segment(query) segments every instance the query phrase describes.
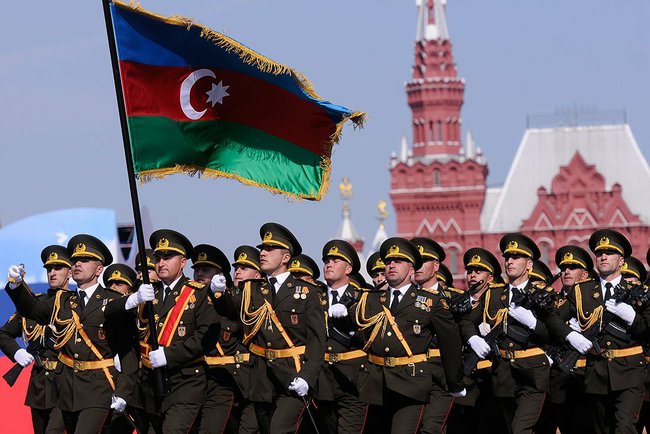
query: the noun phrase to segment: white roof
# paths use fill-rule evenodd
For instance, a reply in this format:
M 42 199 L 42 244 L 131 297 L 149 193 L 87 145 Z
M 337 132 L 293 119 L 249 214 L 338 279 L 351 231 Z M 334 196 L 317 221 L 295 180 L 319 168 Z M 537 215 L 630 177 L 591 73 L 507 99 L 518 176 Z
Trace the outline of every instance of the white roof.
M 508 232 L 518 230 L 523 220 L 529 217 L 537 202 L 537 190 L 541 185 L 550 192 L 552 178 L 558 174 L 560 166 L 566 166 L 578 151 L 587 164 L 594 165 L 597 171 L 603 175 L 608 192 L 615 183 L 622 185 L 622 195 L 632 213 L 637 214 L 645 224 L 650 224 L 650 201 L 645 200 L 650 189 L 650 169 L 634 138 L 628 124 L 616 125 L 564 127 L 526 130 L 503 187 L 492 209 L 487 198 L 481 217 L 481 227 L 484 232 Z

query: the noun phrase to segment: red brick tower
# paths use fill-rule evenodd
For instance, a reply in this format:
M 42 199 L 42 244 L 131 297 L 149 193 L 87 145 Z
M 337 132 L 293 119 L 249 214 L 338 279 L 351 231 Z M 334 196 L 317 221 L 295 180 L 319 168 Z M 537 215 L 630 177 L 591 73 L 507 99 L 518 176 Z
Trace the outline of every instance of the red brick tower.
M 421 236 L 431 237 L 447 248 L 451 272 L 461 271 L 456 268 L 463 250 L 475 245 L 480 245 L 480 216 L 486 191 L 487 164 L 468 133 L 464 147 L 461 138 L 461 120 L 460 111 L 464 98 L 464 79 L 458 77 L 445 15 L 445 0 L 417 0 L 418 18 L 415 45 L 415 60 L 412 72 L 412 79 L 406 83 L 406 91 L 412 114 L 412 146 L 410 150 L 404 138 L 399 156 L 393 155 L 391 159 L 391 199 L 396 212 L 397 234 L 404 237 Z

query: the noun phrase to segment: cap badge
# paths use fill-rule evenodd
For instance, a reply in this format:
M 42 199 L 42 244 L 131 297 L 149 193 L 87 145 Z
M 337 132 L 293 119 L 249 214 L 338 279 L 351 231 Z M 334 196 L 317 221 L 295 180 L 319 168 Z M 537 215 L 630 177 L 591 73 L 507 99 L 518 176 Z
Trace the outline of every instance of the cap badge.
M 247 255 L 246 253 L 242 253 L 238 256 L 237 261 L 243 261 L 247 259 Z
M 471 262 L 472 264 L 479 263 L 481 262 L 481 258 L 480 255 L 474 255 L 473 257 L 472 255 Z
M 272 232 L 269 231 L 265 233 L 263 237 L 263 241 L 268 241 L 272 240 L 272 236 L 273 236 Z
M 301 262 L 297 260 L 293 260 L 291 264 L 291 268 L 300 268 L 301 264 L 299 263 Z
M 572 261 L 574 258 L 572 253 L 568 252 L 563 256 L 563 261 Z
M 629 268 L 629 266 L 627 262 L 624 262 L 623 266 L 622 264 L 621 270 L 628 270 Z
M 604 246 L 608 246 L 610 245 L 610 241 L 608 237 L 603 237 L 599 240 L 597 248 L 598 247 Z
M 159 249 L 164 249 L 169 247 L 169 240 L 168 240 L 165 238 L 161 238 L 158 242 L 156 248 Z
M 389 253 L 392 254 L 396 254 L 400 252 L 400 250 L 398 246 L 396 245 L 394 245 L 389 248 Z
M 419 252 L 420 252 L 420 254 L 424 253 L 424 247 L 422 245 L 418 245 L 417 247 Z
M 208 257 L 208 255 L 204 252 L 200 252 L 198 256 L 197 261 L 206 261 Z
M 518 247 L 518 242 L 513 240 L 507 244 L 506 250 L 515 249 L 519 248 Z
M 114 270 L 111 275 L 111 279 L 116 279 L 121 277 L 122 275 L 120 271 L 118 270 Z
M 75 248 L 75 253 L 82 253 L 86 252 L 87 248 L 85 244 L 81 243 L 79 243 Z
M 329 249 L 328 254 L 329 255 L 335 255 L 339 253 L 339 248 L 337 246 L 333 246 Z
M 381 259 L 382 258 L 378 258 L 375 263 L 375 267 L 380 267 L 385 268 L 385 264 L 384 263 Z
M 58 254 L 54 252 L 52 252 L 48 257 L 48 262 L 50 261 L 54 261 L 58 260 Z

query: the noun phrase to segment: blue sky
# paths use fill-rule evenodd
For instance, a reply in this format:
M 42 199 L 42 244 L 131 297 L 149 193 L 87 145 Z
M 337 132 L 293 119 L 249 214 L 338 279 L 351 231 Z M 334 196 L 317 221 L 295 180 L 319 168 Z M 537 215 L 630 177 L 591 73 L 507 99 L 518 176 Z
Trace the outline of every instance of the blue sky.
M 397 151 L 403 132 L 410 136 L 410 115 L 402 85 L 410 78 L 416 18 L 415 1 L 360 0 L 308 2 L 293 0 L 143 0 L 142 5 L 155 12 L 188 16 L 306 74 L 324 98 L 369 114 L 365 130 L 345 129 L 341 144 L 334 149 L 331 193 L 321 202 L 292 203 L 283 198 L 227 180 L 206 180 L 177 176 L 141 186 L 140 201 L 150 212 L 154 228 L 169 227 L 182 231 L 195 243 L 214 243 L 230 254 L 238 244 L 256 244 L 260 224 L 276 220 L 291 228 L 302 241 L 307 253 L 317 258 L 324 243 L 336 233 L 342 211 L 337 186 L 343 176 L 351 178 L 355 195 L 351 202 L 353 222 L 369 244 L 377 227 L 375 204 L 388 197 L 390 152 Z M 647 103 L 650 99 L 649 32 L 650 4 L 643 0 L 504 1 L 448 0 L 448 22 L 460 76 L 466 79 L 465 103 L 462 113 L 464 130 L 470 129 L 488 159 L 490 186 L 502 183 L 526 127 L 526 116 L 570 109 L 626 110 L 627 119 L 645 156 L 650 152 L 650 132 Z M 11 2 L 3 7 L 0 29 L 4 55 L 0 58 L 0 126 L 2 133 L 0 184 L 0 222 L 5 225 L 39 212 L 78 207 L 114 207 L 119 222 L 132 220 L 115 97 L 100 1 L 75 0 L 64 2 Z M 392 215 L 386 226 L 390 234 L 394 228 Z

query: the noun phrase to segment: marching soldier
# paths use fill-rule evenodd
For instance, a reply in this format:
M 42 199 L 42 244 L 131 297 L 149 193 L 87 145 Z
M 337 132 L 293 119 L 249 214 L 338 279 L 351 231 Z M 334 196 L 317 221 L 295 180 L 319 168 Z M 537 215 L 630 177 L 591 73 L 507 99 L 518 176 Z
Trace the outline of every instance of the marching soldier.
M 630 289 L 630 285 L 622 279 L 621 269 L 632 250 L 627 238 L 619 232 L 609 229 L 602 229 L 593 233 L 589 240 L 589 247 L 596 256 L 596 267 L 599 274 L 598 280 L 591 280 L 577 283 L 567 297 L 568 301 L 555 313 L 551 314 L 547 323 L 553 334 L 562 341 L 566 340 L 575 348 L 585 354 L 594 344 L 574 330 L 562 319 L 568 317 L 577 322 L 578 329 L 584 332 L 594 326 L 599 327 L 598 344 L 603 351 L 598 353 L 588 352 L 585 370 L 585 390 L 590 412 L 590 418 L 594 424 L 592 431 L 597 433 L 618 432 L 633 433 L 645 390 L 645 361 L 641 340 L 646 330 L 644 318 L 629 303 L 617 302 L 619 294 Z M 602 324 L 604 310 L 611 313 L 614 319 L 610 324 Z
M 45 344 L 42 353 L 38 356 L 41 363 L 33 366 L 30 377 L 25 404 L 31 408 L 33 431 L 37 434 L 48 432 L 53 433 L 63 433 L 65 429 L 60 409 L 57 406 L 58 395 L 55 371 L 57 367 L 58 353 Z M 48 325 L 41 325 L 16 313 L 14 313 L 4 326 L 0 327 L 0 349 L 14 362 L 25 368 L 34 362 L 35 357 L 17 344 L 15 339 L 22 336 L 26 343 L 30 343 L 45 339 L 44 334 L 44 329 Z M 47 293 L 36 294 L 36 297 L 53 298 L 58 291 L 68 291 L 69 280 L 72 275 L 71 270 L 72 262 L 64 246 L 52 245 L 45 248 L 41 253 L 41 259 L 46 270 L 49 287 Z
M 441 361 L 437 335 L 433 335 L 428 351 L 430 366 L 432 374 L 432 383 L 428 403 L 426 404 L 422 420 L 421 433 L 426 434 L 444 432 L 447 418 L 452 406 L 454 399 L 446 389 L 445 374 Z M 445 259 L 446 255 L 441 246 L 433 240 L 421 237 L 410 240 L 418 249 L 422 258 L 422 266 L 415 271 L 415 281 L 421 289 L 430 293 L 434 296 L 436 302 L 447 307 L 441 311 L 446 321 L 455 321 L 446 301 L 441 294 L 443 290 L 447 291 L 447 287 L 440 285 L 437 278 L 441 262 Z
M 106 268 L 102 276 L 102 278 L 107 287 L 123 295 L 129 295 L 133 293 L 133 288 L 137 281 L 137 272 L 130 267 L 124 264 L 115 263 Z
M 634 256 L 629 256 L 625 261 L 621 269 L 621 273 L 624 280 L 633 286 L 644 283 L 644 285 L 647 278 L 647 272 L 642 262 Z
M 259 254 L 259 250 L 253 246 L 243 245 L 235 249 L 234 256 L 235 261 L 232 265 L 234 272 L 234 277 L 233 290 L 237 292 L 246 280 L 254 280 L 263 278 L 260 266 Z
M 464 379 L 468 394 L 464 397 L 455 399 L 450 415 L 447 430 L 447 434 L 490 433 L 499 434 L 506 431 L 504 419 L 499 408 L 495 402 L 491 384 L 491 369 L 492 363 L 488 360 L 481 360 L 472 374 Z M 471 311 L 461 316 L 459 320 L 459 325 L 462 341 L 470 344 L 469 340 L 474 336 L 480 333 L 477 327 L 482 322 L 484 294 L 491 288 L 501 288 L 505 286 L 501 281 L 501 267 L 496 257 L 486 249 L 480 248 L 471 248 L 464 253 L 463 261 L 466 272 L 468 287 L 474 289 L 470 295 Z
M 9 271 L 8 293 L 20 313 L 46 326 L 52 321 L 56 327 L 55 337 L 59 340 L 56 347 L 61 349 L 57 366 L 59 390 L 58 405 L 62 412 L 66 432 L 71 433 L 101 432 L 112 411 L 122 412 L 126 407 L 125 397 L 129 396 L 137 381 L 137 356 L 131 344 L 129 317 L 125 315 L 105 313 L 106 307 L 123 296 L 119 293 L 101 286 L 97 281 L 105 266 L 112 261 L 112 255 L 103 242 L 93 236 L 82 234 L 71 238 L 66 249 L 73 263 L 72 276 L 78 287 L 77 294 L 67 291 L 58 291 L 54 297 L 34 297 L 22 278 L 24 271 L 19 266 L 12 266 Z M 117 354 L 121 362 L 121 373 L 114 367 L 114 358 Z
M 157 274 L 161 281 L 154 285 L 142 285 L 136 293 L 115 303 L 110 309 L 130 310 L 149 300 L 137 296 L 144 290 L 143 295 L 153 291 L 153 303 L 159 349 L 149 351 L 148 321 L 141 306 L 138 312 L 139 327 L 141 331 L 141 362 L 144 370 L 141 389 L 143 407 L 154 430 L 166 433 L 186 433 L 196 429 L 207 385 L 207 367 L 203 358 L 205 353 L 215 345 L 217 316 L 210 303 L 206 286 L 184 276 L 183 269 L 193 252 L 193 246 L 185 236 L 178 232 L 168 229 L 161 229 L 152 233 L 149 239 Z M 169 391 L 161 401 L 154 397 L 152 369 L 166 367 Z
M 155 264 L 153 260 L 153 250 L 148 248 L 144 250 L 145 252 L 147 264 L 147 270 L 149 278 L 150 283 L 154 283 L 160 280 L 157 275 L 155 269 Z M 140 254 L 138 253 L 135 259 L 135 267 L 137 275 L 136 282 L 134 285 L 134 288 L 138 288 L 142 283 L 142 270 L 140 262 Z
M 368 275 L 372 278 L 372 282 L 375 288 L 379 289 L 383 288 L 386 283 L 385 276 L 385 265 L 383 262 L 379 252 L 374 252 L 376 253 L 371 254 L 367 261 L 366 268 Z
M 373 423 L 372 432 L 416 432 L 420 424 L 424 406 L 429 398 L 432 382 L 431 365 L 428 361 L 428 350 L 433 336 L 438 335 L 440 354 L 449 392 L 455 396 L 462 396 L 465 392 L 462 385 L 461 358 L 461 345 L 457 326 L 440 296 L 411 284 L 416 270 L 422 267 L 422 258 L 417 248 L 409 240 L 394 237 L 383 242 L 380 249 L 381 258 L 386 265 L 387 291 L 363 292 L 357 306 L 356 316 L 359 326 L 366 331 L 367 338 L 364 349 L 368 354 L 369 362 L 360 374 L 359 383 L 360 398 L 370 404 L 369 423 Z
M 585 426 L 584 419 L 587 415 L 587 409 L 584 402 L 584 367 L 587 361 L 581 357 L 571 375 L 564 372 L 556 366 L 551 366 L 550 389 L 535 431 L 541 434 L 554 434 L 559 430 L 564 433 L 587 433 L 591 430 Z M 556 295 L 554 306 L 555 311 L 561 310 L 567 313 L 562 307 L 567 301 L 567 297 L 575 284 L 590 279 L 589 273 L 593 268 L 593 262 L 588 252 L 578 246 L 566 245 L 557 250 L 555 257 L 555 262 L 560 269 L 560 277 L 562 285 Z M 570 318 L 566 316 L 564 320 L 568 322 Z
M 553 274 L 545 263 L 540 260 L 534 261 L 531 269 L 528 274 L 530 281 L 532 285 L 548 285 L 553 279 Z
M 318 285 L 317 280 L 320 276 L 319 268 L 315 261 L 309 256 L 304 254 L 300 254 L 292 258 L 288 271 L 295 277 L 299 279 L 306 280 L 313 284 Z
M 436 273 L 436 277 L 438 281 L 447 287 L 452 287 L 454 281 L 452 273 L 449 269 L 444 263 L 440 262 L 438 272 Z
M 231 368 L 236 374 L 237 369 L 244 361 L 242 356 L 237 360 L 232 356 L 226 354 L 219 340 L 216 344 L 205 356 L 205 361 L 208 366 L 206 396 L 201 411 L 199 425 L 199 433 L 222 433 L 226 428 L 230 418 L 236 392 L 238 387 L 230 372 Z M 208 286 L 215 275 L 220 275 L 224 277 L 227 286 L 232 287 L 232 282 L 230 278 L 230 263 L 224 253 L 216 247 L 208 244 L 199 244 L 194 247 L 192 257 L 192 268 L 194 272 L 194 281 Z M 211 326 L 219 327 L 220 339 L 226 337 L 224 344 L 229 340 L 231 325 L 223 317 L 219 317 L 219 323 Z
M 536 423 L 549 387 L 550 365 L 542 347 L 548 341 L 548 332 L 544 324 L 534 311 L 519 305 L 515 301 L 520 297 L 532 293 L 535 289 L 529 280 L 528 274 L 540 254 L 539 249 L 531 239 L 520 233 L 511 233 L 503 236 L 500 242 L 500 249 L 504 258 L 504 267 L 509 281 L 508 285 L 490 288 L 482 300 L 482 321 L 478 328 L 484 336 L 494 327 L 500 327 L 504 335 L 497 341 L 501 358 L 493 359 L 492 370 L 492 389 L 504 415 L 508 432 L 513 433 L 530 432 Z M 492 349 L 488 343 L 477 334 L 467 339 L 473 351 L 482 358 L 488 357 Z
M 323 364 L 325 349 L 325 326 L 318 288 L 310 283 L 294 278 L 288 271 L 291 258 L 301 253 L 301 247 L 298 241 L 288 229 L 276 223 L 265 223 L 260 229 L 260 269 L 268 275 L 268 280 L 247 281 L 240 296 L 226 290 L 225 282 L 216 276 L 211 286 L 215 296 L 215 308 L 222 314 L 235 320 L 239 314 L 246 328 L 243 341 L 254 355 L 252 365 L 250 398 L 254 403 L 260 431 L 264 433 L 293 433 L 298 429 L 302 413 L 305 409 L 308 394 L 312 392 Z
M 356 300 L 356 290 L 350 283 L 350 275 L 359 271 L 360 263 L 357 253 L 351 244 L 343 240 L 331 240 L 323 247 L 322 258 L 324 263 L 323 272 L 327 286 L 322 295 L 322 303 L 326 318 L 327 334 L 325 360 L 325 364 L 319 375 L 317 389 L 314 395 L 317 401 L 319 417 L 322 423 L 319 432 L 336 433 L 362 433 L 368 405 L 359 400 L 356 384 L 361 367 L 367 363 L 366 353 L 362 351 L 363 341 L 354 318 L 353 304 Z

